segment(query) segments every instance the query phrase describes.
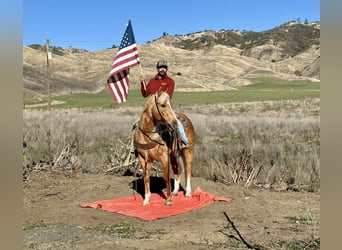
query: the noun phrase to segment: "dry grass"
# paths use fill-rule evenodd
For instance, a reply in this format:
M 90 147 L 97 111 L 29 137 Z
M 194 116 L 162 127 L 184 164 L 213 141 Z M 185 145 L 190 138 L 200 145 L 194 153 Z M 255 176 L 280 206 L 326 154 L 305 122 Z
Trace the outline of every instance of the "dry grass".
M 312 117 L 302 118 L 298 119 L 294 118 L 281 118 L 247 117 L 243 116 L 233 117 L 211 117 L 207 116 L 200 118 L 203 122 L 198 129 L 199 134 L 197 151 L 195 160 L 202 163 L 201 172 L 197 172 L 194 168 L 194 174 L 203 175 L 203 171 L 206 178 L 233 183 L 242 182 L 249 186 L 252 180 L 255 185 L 260 184 L 266 187 L 275 186 L 286 189 L 289 188 L 298 189 L 300 185 L 312 189 L 316 189 L 319 181 L 319 119 Z
M 189 115 L 194 124 L 196 132 L 196 142 L 192 175 L 228 184 L 241 183 L 248 187 L 258 186 L 280 190 L 300 190 L 315 191 L 319 190 L 320 174 L 320 144 L 319 99 L 312 100 L 254 103 L 245 103 L 185 108 L 181 110 Z M 130 142 L 130 133 L 132 126 L 140 115 L 141 109 L 137 108 L 124 108 L 113 110 L 53 110 L 50 115 L 47 111 L 29 110 L 24 110 L 24 129 L 23 138 L 26 144 L 24 148 L 25 159 L 24 164 L 28 168 L 53 162 L 59 159 L 59 166 L 54 166 L 74 171 L 95 172 L 105 172 L 110 167 L 124 160 L 129 152 L 127 146 Z

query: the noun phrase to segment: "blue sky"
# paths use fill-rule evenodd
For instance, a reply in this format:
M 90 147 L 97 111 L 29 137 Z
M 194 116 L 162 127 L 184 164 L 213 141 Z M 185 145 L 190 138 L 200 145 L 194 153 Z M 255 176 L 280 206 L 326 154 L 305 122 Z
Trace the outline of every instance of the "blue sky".
M 303 23 L 306 19 L 310 22 L 320 21 L 320 0 L 246 0 L 242 1 L 222 0 L 171 0 L 167 1 L 145 0 L 128 0 L 124 1 L 112 0 L 98 0 L 94 1 L 80 0 L 23 0 L 23 45 L 44 44 L 45 39 L 50 39 L 53 46 L 81 48 L 93 51 L 109 48 L 113 45 L 119 45 L 125 30 L 127 21 L 131 20 L 137 45 L 141 45 L 158 38 L 165 32 L 171 35 L 181 35 L 206 30 L 216 30 L 227 29 L 255 31 L 262 31 L 270 29 L 289 21 L 298 19 Z

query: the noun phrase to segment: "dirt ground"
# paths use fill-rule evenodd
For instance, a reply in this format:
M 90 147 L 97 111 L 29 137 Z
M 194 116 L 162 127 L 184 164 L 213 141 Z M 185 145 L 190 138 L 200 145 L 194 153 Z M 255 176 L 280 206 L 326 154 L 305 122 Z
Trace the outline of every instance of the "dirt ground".
M 192 191 L 198 186 L 204 191 L 208 191 L 218 196 L 232 197 L 232 202 L 216 202 L 204 208 L 183 214 L 148 222 L 114 213 L 106 212 L 99 209 L 81 208 L 80 204 L 93 201 L 134 195 L 130 183 L 136 179 L 134 176 L 121 177 L 102 174 L 68 173 L 59 171 L 31 172 L 30 178 L 23 183 L 23 216 L 24 220 L 23 231 L 24 238 L 23 249 L 184 249 L 247 249 L 246 244 L 242 242 L 238 234 L 256 249 L 319 249 L 320 241 L 319 235 L 320 221 L 320 194 L 304 192 L 279 192 L 262 189 L 247 189 L 239 185 L 229 186 L 199 178 L 192 178 Z M 224 212 L 228 215 L 235 227 L 235 231 L 225 216 Z

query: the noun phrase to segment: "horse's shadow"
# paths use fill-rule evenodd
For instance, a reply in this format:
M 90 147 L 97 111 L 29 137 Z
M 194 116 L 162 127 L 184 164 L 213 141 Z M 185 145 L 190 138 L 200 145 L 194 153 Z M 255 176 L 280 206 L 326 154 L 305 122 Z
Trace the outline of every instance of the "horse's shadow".
M 164 189 L 166 189 L 166 185 L 163 178 L 161 177 L 157 177 L 151 176 L 150 179 L 150 192 L 152 193 L 156 193 L 162 197 L 162 198 L 166 199 L 166 197 L 163 192 Z M 143 197 L 144 197 L 145 192 L 144 189 L 144 182 L 142 178 L 138 178 L 130 182 L 129 186 Z M 174 188 L 174 181 L 171 177 L 171 190 L 175 189 Z M 185 191 L 181 184 L 180 186 L 180 193 L 181 191 L 183 192 Z

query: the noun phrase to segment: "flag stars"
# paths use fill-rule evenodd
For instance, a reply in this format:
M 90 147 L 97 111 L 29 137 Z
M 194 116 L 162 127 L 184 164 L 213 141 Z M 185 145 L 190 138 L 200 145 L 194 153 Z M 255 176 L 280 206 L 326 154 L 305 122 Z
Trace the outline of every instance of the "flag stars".
M 122 40 L 120 46 L 120 48 L 123 48 L 129 45 L 130 45 L 129 39 L 127 33 L 124 38 Z
M 132 44 L 133 44 L 132 39 L 131 40 L 126 32 L 122 40 L 120 45 L 120 49 L 128 46 Z

